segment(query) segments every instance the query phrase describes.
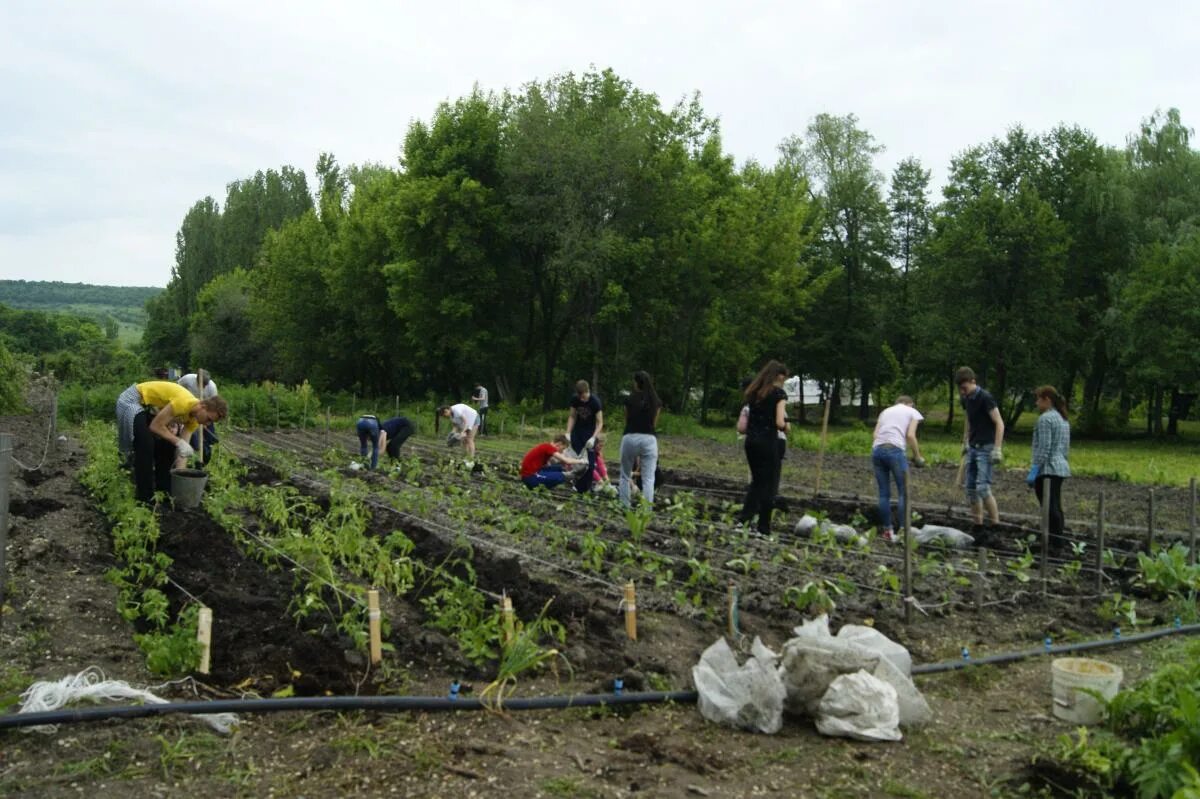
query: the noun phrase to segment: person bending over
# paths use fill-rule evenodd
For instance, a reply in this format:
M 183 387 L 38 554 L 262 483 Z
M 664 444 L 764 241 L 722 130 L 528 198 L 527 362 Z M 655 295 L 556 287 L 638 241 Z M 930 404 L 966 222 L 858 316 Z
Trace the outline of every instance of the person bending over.
M 228 405 L 219 395 L 201 401 L 184 387 L 168 381 L 148 381 L 131 385 L 117 398 L 116 411 L 119 450 L 125 460 L 132 463 L 136 500 L 147 504 L 151 503 L 156 490 L 169 492 L 171 488 L 171 469 L 182 467 L 196 452 L 186 440 L 199 426 L 223 420 L 228 414 Z M 177 435 L 171 428 L 181 423 L 183 435 Z
M 572 458 L 564 453 L 570 442 L 566 434 L 558 434 L 551 442 L 537 445 L 528 451 L 523 458 L 520 467 L 520 475 L 523 483 L 530 489 L 542 486 L 552 488 L 565 482 L 569 476 L 564 470 L 563 466 L 586 466 L 587 460 Z
M 371 446 L 371 469 L 377 468 L 379 451 L 384 449 L 392 460 L 398 460 L 401 445 L 412 435 L 415 429 L 410 420 L 405 417 L 393 417 L 381 423 L 375 415 L 365 414 L 357 422 L 356 429 L 360 445 L 360 456 L 366 456 L 369 442 Z
M 450 419 L 453 429 L 447 441 L 450 446 L 461 444 L 469 458 L 473 459 L 476 453 L 475 442 L 479 421 L 479 416 L 475 409 L 463 403 L 459 403 L 451 406 L 444 405 L 437 408 L 435 412 L 435 434 L 440 433 L 440 423 L 443 418 Z

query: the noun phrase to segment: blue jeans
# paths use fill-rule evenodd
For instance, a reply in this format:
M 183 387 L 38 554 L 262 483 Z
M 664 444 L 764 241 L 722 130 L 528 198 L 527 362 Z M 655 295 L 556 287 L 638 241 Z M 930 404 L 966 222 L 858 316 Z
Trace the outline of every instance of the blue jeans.
M 973 444 L 968 448 L 965 481 L 966 495 L 970 502 L 982 501 L 991 495 L 992 471 L 991 454 L 994 448 L 992 444 L 980 445 Z
M 523 483 L 529 488 L 533 489 L 542 486 L 551 489 L 565 482 L 567 477 L 563 470 L 562 464 L 552 464 L 545 467 L 534 474 L 527 477 L 522 478 Z
M 658 456 L 657 438 L 652 434 L 629 433 L 622 436 L 620 448 L 620 459 L 621 463 L 619 487 L 620 502 L 627 507 L 631 505 L 631 486 L 634 463 L 638 461 L 640 465 L 642 497 L 648 502 L 653 504 L 655 480 Z
M 890 487 L 893 479 L 897 487 L 900 526 L 902 528 L 906 519 L 905 492 L 906 477 L 908 468 L 905 451 L 890 445 L 879 445 L 872 449 L 872 463 L 878 487 L 878 509 L 882 529 L 894 529 L 891 511 Z
M 356 430 L 360 445 L 360 456 L 366 456 L 368 441 L 371 445 L 371 469 L 375 469 L 378 463 L 380 428 L 378 418 L 361 417 L 356 424 Z

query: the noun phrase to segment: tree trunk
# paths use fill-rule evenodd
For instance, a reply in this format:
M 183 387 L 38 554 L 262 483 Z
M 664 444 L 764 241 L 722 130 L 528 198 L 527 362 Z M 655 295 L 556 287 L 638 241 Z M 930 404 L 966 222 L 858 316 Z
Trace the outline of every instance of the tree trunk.
M 859 417 L 860 421 L 866 422 L 869 417 L 869 412 L 871 385 L 869 381 L 865 379 L 860 383 Z
M 1177 386 L 1171 388 L 1171 395 L 1170 404 L 1168 412 L 1168 423 L 1166 432 L 1168 436 L 1178 436 L 1178 428 L 1179 412 L 1181 404 L 1181 396 Z
M 802 375 L 797 375 L 799 382 L 799 392 L 798 415 L 797 421 L 802 424 L 806 422 L 806 416 L 805 393 L 804 389 L 805 379 Z
M 709 384 L 710 368 L 708 361 L 703 364 L 702 371 L 702 391 L 700 413 L 700 424 L 703 425 L 707 423 L 707 412 L 708 408 L 710 383 Z

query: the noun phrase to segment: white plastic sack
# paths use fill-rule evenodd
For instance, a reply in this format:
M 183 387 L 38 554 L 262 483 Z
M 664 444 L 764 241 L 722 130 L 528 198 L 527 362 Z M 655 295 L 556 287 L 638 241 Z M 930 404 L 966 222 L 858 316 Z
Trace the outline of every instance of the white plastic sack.
M 573 477 L 577 477 L 583 474 L 588 467 L 588 456 L 586 446 L 577 452 L 569 446 L 563 452 L 567 457 L 584 461 L 585 463 L 579 465 L 569 466 L 564 466 L 564 472 Z
M 935 525 L 926 525 L 919 528 L 914 528 L 913 534 L 918 544 L 928 544 L 937 541 L 942 541 L 950 547 L 960 549 L 967 548 L 973 545 L 975 540 L 972 536 L 955 528 Z
M 816 717 L 820 701 L 834 680 L 841 676 L 863 670 L 891 685 L 897 694 L 900 723 L 907 727 L 927 723 L 932 717 L 931 709 L 910 678 L 911 657 L 904 648 L 877 631 L 863 632 L 864 628 L 853 626 L 844 638 L 830 634 L 827 616 L 823 615 L 796 628 L 796 636 L 784 645 L 780 672 L 787 694 L 786 707 L 789 712 Z M 909 665 L 907 671 L 903 665 L 906 659 Z
M 834 679 L 819 703 L 816 727 L 820 733 L 830 736 L 848 737 L 865 741 L 898 741 L 902 737 L 899 728 L 900 713 L 895 688 L 863 670 Z
M 710 721 L 758 732 L 773 734 L 781 728 L 785 689 L 776 667 L 778 656 L 756 638 L 753 643 L 751 657 L 741 666 L 725 640 L 721 638 L 704 651 L 698 664 L 693 667 L 693 679 L 698 692 L 698 703 L 701 714 Z
M 822 533 L 828 534 L 832 533 L 838 542 L 845 543 L 860 544 L 865 542 L 865 537 L 859 534 L 852 526 L 831 523 L 827 520 L 818 521 L 815 517 L 805 513 L 796 523 L 794 531 L 797 536 L 811 537 L 814 532 L 818 530 Z

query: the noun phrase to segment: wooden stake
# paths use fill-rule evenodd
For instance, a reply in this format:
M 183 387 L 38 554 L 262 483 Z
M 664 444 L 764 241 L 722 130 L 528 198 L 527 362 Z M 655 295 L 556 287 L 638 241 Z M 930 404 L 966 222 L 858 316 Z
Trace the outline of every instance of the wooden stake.
M 827 397 L 825 402 L 817 468 L 814 492 L 814 496 L 819 496 L 821 489 L 822 480 L 823 462 L 826 447 L 828 426 L 831 404 L 831 397 Z
M 909 488 L 910 480 L 905 479 L 903 494 L 906 519 L 904 519 L 903 534 L 904 558 L 904 619 L 906 624 L 912 622 L 913 592 L 911 515 L 909 497 Z
M 986 575 L 988 565 L 989 553 L 987 549 L 983 547 L 978 547 L 978 569 L 979 573 L 976 577 L 975 582 L 975 603 L 977 612 L 983 610 L 986 592 L 987 579 Z
M 1196 559 L 1196 549 L 1197 527 L 1196 511 L 1197 493 L 1197 481 L 1194 476 L 1190 481 L 1189 522 L 1189 565 L 1195 565 Z
M 1155 531 L 1154 527 L 1155 519 L 1155 490 L 1151 487 L 1148 492 L 1147 538 L 1146 549 L 1148 553 L 1152 553 L 1155 541 Z
M 6 555 L 7 539 L 9 528 L 9 512 L 11 485 L 11 477 L 13 469 L 13 451 L 15 439 L 11 433 L 0 433 L 0 627 L 4 616 L 3 610 L 5 598 L 7 581 L 6 566 Z
M 1096 553 L 1096 587 L 1098 592 L 1103 590 L 1103 564 L 1105 525 L 1105 495 L 1102 488 L 1098 497 L 1098 507 Z
M 736 642 L 740 634 L 739 628 L 738 609 L 738 592 L 735 584 L 731 581 L 728 585 L 727 595 L 728 615 L 728 634 L 731 640 Z
M 625 584 L 624 589 L 624 599 L 622 604 L 625 612 L 625 624 L 627 636 L 630 640 L 637 641 L 637 621 L 636 592 L 634 583 L 631 581 Z
M 381 613 L 379 603 L 379 590 L 371 589 L 367 591 L 370 658 L 370 663 L 375 664 L 380 663 L 382 658 L 381 627 Z
M 504 594 L 501 600 L 502 628 L 502 643 L 506 648 L 512 641 L 515 634 L 515 614 L 511 598 Z
M 331 423 L 330 414 L 330 409 L 328 406 L 325 410 L 325 446 L 327 450 L 330 446 L 330 427 Z
M 201 607 L 198 614 L 197 640 L 201 647 L 200 662 L 197 669 L 198 673 L 206 675 L 210 673 L 211 659 L 211 632 L 213 616 L 211 608 Z
M 1041 560 L 1040 573 L 1043 595 L 1048 592 L 1049 567 L 1049 545 L 1050 511 L 1052 499 L 1053 484 L 1050 478 L 1042 481 L 1043 492 L 1041 507 Z

